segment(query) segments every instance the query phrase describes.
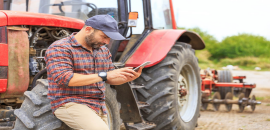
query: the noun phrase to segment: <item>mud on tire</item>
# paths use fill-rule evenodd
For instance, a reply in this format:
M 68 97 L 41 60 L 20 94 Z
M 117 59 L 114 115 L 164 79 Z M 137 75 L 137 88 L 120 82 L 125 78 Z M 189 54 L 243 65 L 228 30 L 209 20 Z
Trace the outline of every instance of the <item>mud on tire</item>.
M 20 109 L 15 109 L 14 113 L 17 117 L 14 128 L 13 130 L 27 130 L 31 129 L 36 130 L 73 130 L 70 128 L 64 123 L 58 119 L 54 116 L 51 110 L 50 100 L 47 98 L 48 90 L 48 80 L 44 79 L 38 79 L 36 85 L 31 91 L 27 91 L 24 93 L 25 97 L 23 104 L 22 104 Z M 106 100 L 106 105 L 110 111 L 112 115 L 108 115 L 112 121 L 107 121 L 111 124 L 110 127 L 111 130 L 120 129 L 120 127 L 121 121 L 119 112 L 120 108 L 120 104 L 117 101 L 115 95 L 116 97 L 116 91 L 113 91 L 107 84 L 106 89 L 106 94 L 110 100 Z
M 199 112 L 201 97 L 201 90 L 200 86 L 201 82 L 199 73 L 199 69 L 197 59 L 194 54 L 194 51 L 188 43 L 177 42 L 172 48 L 165 58 L 158 64 L 150 68 L 147 68 L 143 70 L 142 74 L 135 82 L 141 83 L 145 85 L 145 88 L 137 89 L 138 99 L 147 103 L 151 105 L 142 109 L 143 118 L 147 121 L 154 122 L 157 126 L 153 129 L 160 130 L 193 130 L 197 124 L 197 120 L 199 116 Z M 185 96 L 186 102 L 181 101 L 185 98 L 179 98 L 179 86 L 184 86 L 189 90 L 189 94 Z

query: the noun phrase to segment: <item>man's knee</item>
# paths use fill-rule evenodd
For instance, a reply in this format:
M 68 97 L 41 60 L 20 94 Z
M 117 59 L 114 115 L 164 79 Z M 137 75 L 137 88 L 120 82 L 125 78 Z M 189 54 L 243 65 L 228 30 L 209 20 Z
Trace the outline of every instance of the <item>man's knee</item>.
M 109 128 L 108 126 L 103 119 L 96 114 L 92 109 L 85 105 L 74 103 L 69 103 L 66 105 L 64 105 L 58 108 L 55 112 L 56 117 L 65 123 L 70 127 L 77 130 L 77 129 L 92 130 L 109 130 Z

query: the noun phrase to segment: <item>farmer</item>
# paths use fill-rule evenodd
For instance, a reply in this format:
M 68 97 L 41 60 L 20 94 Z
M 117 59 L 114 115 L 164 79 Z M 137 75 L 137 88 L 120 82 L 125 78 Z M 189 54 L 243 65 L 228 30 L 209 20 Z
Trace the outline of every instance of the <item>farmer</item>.
M 56 117 L 75 130 L 108 130 L 107 116 L 107 112 L 105 104 L 105 82 L 112 85 L 119 85 L 134 80 L 140 76 L 142 69 L 141 67 L 138 72 L 132 71 L 132 67 L 128 67 L 120 69 L 115 69 L 112 62 L 110 52 L 104 45 L 109 43 L 110 39 L 119 40 L 125 39 L 118 31 L 117 22 L 109 15 L 96 15 L 86 20 L 85 25 L 79 32 L 71 34 L 70 36 L 57 41 L 50 45 L 50 46 L 46 52 L 45 61 L 46 61 L 49 86 L 48 98 L 51 99 L 51 108 Z

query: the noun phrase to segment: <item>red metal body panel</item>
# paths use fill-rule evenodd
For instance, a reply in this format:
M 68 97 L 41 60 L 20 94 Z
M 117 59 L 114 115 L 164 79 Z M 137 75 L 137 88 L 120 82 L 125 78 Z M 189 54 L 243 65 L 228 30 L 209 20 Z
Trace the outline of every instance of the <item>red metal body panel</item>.
M 177 26 L 174 13 L 173 4 L 172 0 L 169 0 L 170 4 L 171 15 L 172 21 L 172 25 L 173 29 L 177 29 Z
M 4 11 L 2 10 L 1 12 L 5 13 L 7 17 L 7 24 L 5 25 L 27 25 L 46 26 L 50 26 L 61 27 L 77 29 L 81 29 L 84 25 L 84 21 L 77 19 L 67 17 L 52 15 L 48 14 L 36 13 L 25 12 L 13 11 Z
M 7 85 L 7 79 L 0 79 L 0 93 L 2 93 L 6 91 Z
M 163 60 L 169 51 L 175 43 L 178 38 L 186 31 L 184 30 L 155 30 L 149 34 L 144 40 L 143 42 L 134 53 L 127 61 L 125 66 L 136 67 L 143 63 L 147 61 L 151 61 L 151 63 L 146 66 L 147 67 L 145 68 L 150 67 L 158 63 Z
M 235 80 L 240 79 L 246 79 L 246 76 L 233 76 L 234 81 Z
M 224 83 L 220 82 L 216 83 L 212 80 L 208 79 L 204 79 L 202 80 L 201 89 L 203 91 L 207 89 L 205 88 L 212 90 L 212 86 L 217 87 L 229 87 L 244 88 L 255 88 L 256 86 L 256 84 L 239 83 Z
M 215 87 L 229 87 L 244 88 L 255 88 L 256 86 L 256 84 L 252 84 L 238 83 L 215 83 Z
M 0 12 L 0 26 L 6 26 L 7 24 L 7 18 L 5 14 L 6 13 Z
M 8 66 L 8 45 L 6 44 L 0 43 L 0 66 Z

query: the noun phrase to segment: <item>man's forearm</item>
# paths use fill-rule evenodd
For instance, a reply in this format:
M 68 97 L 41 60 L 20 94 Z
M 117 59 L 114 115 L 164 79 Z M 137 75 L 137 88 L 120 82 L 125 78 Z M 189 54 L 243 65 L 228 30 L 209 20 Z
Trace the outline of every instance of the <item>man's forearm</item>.
M 74 75 L 73 76 L 69 82 L 68 86 L 83 86 L 88 85 L 102 81 L 102 78 L 98 76 L 98 74 L 83 75 L 83 74 L 74 73 Z
M 120 85 L 125 83 L 128 82 L 128 81 L 124 79 L 119 77 L 120 78 L 116 78 L 111 80 L 108 80 L 105 82 L 111 85 Z

